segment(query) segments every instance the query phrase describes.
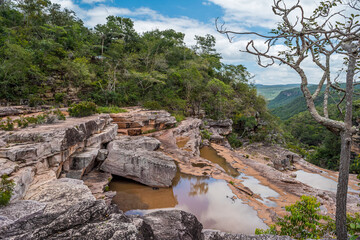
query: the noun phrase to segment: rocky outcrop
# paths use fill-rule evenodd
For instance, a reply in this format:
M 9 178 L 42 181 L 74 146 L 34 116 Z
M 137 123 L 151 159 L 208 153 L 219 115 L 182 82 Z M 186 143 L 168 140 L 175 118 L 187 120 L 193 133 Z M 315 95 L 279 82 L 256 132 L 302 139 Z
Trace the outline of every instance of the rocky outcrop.
M 232 125 L 233 123 L 231 119 L 220 120 L 205 119 L 203 122 L 205 126 L 205 129 L 207 129 L 211 135 L 210 136 L 210 141 L 212 142 L 230 147 L 229 143 L 227 142 L 226 137 L 228 135 L 232 132 Z
M 176 123 L 176 119 L 167 112 L 163 110 L 159 110 L 155 111 L 154 110 L 136 109 L 127 109 L 130 111 L 125 113 L 111 114 L 111 116 L 116 124 L 118 125 L 118 132 L 121 134 L 129 135 L 131 136 L 140 135 L 143 133 L 154 131 L 161 130 L 174 127 Z
M 267 235 L 253 235 L 235 234 L 225 233 L 223 232 L 211 230 L 203 230 L 204 240 L 292 240 L 292 238 L 288 236 Z
M 3 239 L 106 239 L 154 239 L 151 228 L 141 219 L 132 219 L 127 217 L 122 213 L 113 207 L 108 207 L 103 200 L 96 200 L 95 198 L 81 180 L 69 179 L 65 178 L 47 182 L 37 189 L 28 193 L 25 200 L 15 202 L 6 207 L 0 208 L 0 238 Z
M 169 211 L 157 211 L 146 215 L 141 218 L 152 228 L 154 235 L 157 240 L 198 240 L 202 239 L 202 231 L 203 227 L 201 223 L 197 219 L 194 215 L 183 211 L 175 210 Z
M 52 124 L 48 124 L 20 129 L 16 131 L 2 132 L 0 139 L 4 143 L 0 149 L 0 173 L 9 175 L 16 185 L 12 200 L 18 200 L 23 198 L 30 187 L 42 180 L 50 180 L 64 176 L 81 179 L 83 175 L 88 173 L 95 166 L 100 149 L 105 148 L 105 145 L 116 137 L 117 131 L 117 125 L 111 123 L 110 115 L 95 115 L 90 117 L 78 118 L 69 118 L 63 121 Z
M 149 186 L 158 187 L 169 187 L 176 173 L 176 166 L 172 158 L 169 157 L 161 152 L 153 151 L 159 148 L 160 142 L 154 138 L 144 137 L 134 137 L 125 136 L 120 137 L 108 144 L 107 149 L 109 152 L 107 158 L 101 166 L 100 169 L 106 172 L 109 172 L 115 175 L 129 178 Z

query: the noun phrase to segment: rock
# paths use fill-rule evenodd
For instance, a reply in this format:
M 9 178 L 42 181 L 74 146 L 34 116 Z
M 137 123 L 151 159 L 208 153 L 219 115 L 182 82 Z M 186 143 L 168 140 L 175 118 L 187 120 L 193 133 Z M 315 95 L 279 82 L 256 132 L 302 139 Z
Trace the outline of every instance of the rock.
M 88 139 L 86 141 L 86 146 L 89 147 L 95 147 L 100 148 L 102 144 L 107 143 L 111 141 L 116 137 L 118 128 L 116 124 L 111 124 L 105 128 L 101 133 L 95 134 Z
M 154 138 L 150 137 L 140 136 L 136 137 L 124 136 L 120 136 L 116 138 L 116 141 L 114 141 L 110 144 L 113 144 L 112 148 L 130 150 L 142 149 L 144 150 L 153 151 L 157 150 L 160 146 L 160 141 Z
M 119 128 L 118 132 L 122 134 L 133 136 L 142 134 L 142 133 L 151 131 L 156 130 L 161 130 L 169 128 L 174 127 L 176 123 L 176 119 L 169 113 L 163 110 L 153 111 L 154 110 L 134 109 L 128 112 L 124 113 L 112 114 L 110 115 Z
M 4 141 L 0 139 L 0 148 L 1 148 L 6 146 L 6 142 L 4 142 Z
M 157 240 L 191 240 L 195 239 L 200 240 L 202 239 L 202 234 L 201 232 L 203 228 L 202 224 L 200 223 L 194 215 L 180 210 L 173 210 L 169 211 L 158 211 L 144 215 L 142 218 L 148 225 L 150 225 Z
M 0 117 L 10 116 L 12 115 L 16 115 L 21 113 L 21 111 L 13 107 L 0 107 Z
M 131 143 L 131 141 L 116 140 L 110 143 L 107 148 L 109 152 L 108 156 L 100 168 L 102 170 L 118 176 L 129 178 L 149 186 L 158 187 L 167 187 L 171 186 L 173 178 L 175 177 L 176 171 L 176 166 L 173 159 L 160 152 L 149 151 L 138 147 L 143 146 L 151 149 L 155 148 L 153 144 L 148 144 L 148 142 L 142 138 L 149 139 L 146 137 L 141 137 L 139 143 L 135 143 L 131 145 L 127 145 L 127 143 Z M 132 145 L 135 148 L 130 149 Z
M 84 184 L 88 186 L 92 193 L 96 198 L 97 199 L 104 199 L 109 206 L 110 204 L 113 196 L 113 192 L 104 192 L 105 188 L 110 182 L 112 178 L 112 174 L 105 172 L 101 172 L 97 170 L 92 170 L 91 172 L 83 177 Z
M 205 125 L 209 126 L 210 130 L 216 132 L 220 135 L 224 135 L 223 136 L 230 134 L 232 131 L 232 125 L 233 123 L 231 119 L 221 120 L 204 119 L 206 120 L 202 121 L 206 124 Z
M 292 173 L 291 172 L 290 177 L 295 178 L 297 177 L 297 174 L 296 173 Z
M 19 165 L 18 164 L 11 161 L 5 158 L 0 158 L 0 176 L 5 175 L 9 175 L 17 170 L 18 167 L 19 169 Z
M 26 192 L 29 188 L 33 180 L 35 175 L 35 170 L 31 167 L 25 167 L 27 168 L 23 168 L 11 175 L 10 179 L 14 180 L 15 185 L 12 197 L 11 198 L 12 201 L 22 199 Z
M 70 168 L 68 172 L 67 177 L 71 178 L 80 179 L 83 175 L 88 173 L 91 171 L 95 164 L 95 160 L 98 154 L 98 149 L 91 148 L 89 149 L 85 149 L 85 151 L 83 152 L 77 153 L 71 156 L 69 160 L 70 162 Z
M 106 149 L 100 149 L 98 152 L 98 154 L 96 158 L 97 161 L 104 161 L 106 158 L 108 154 L 108 150 Z
M 266 235 L 250 235 L 238 234 L 234 234 L 226 233 L 214 230 L 204 230 L 203 232 L 204 240 L 292 240 L 292 238 L 288 236 Z
M 27 197 L 28 201 L 18 201 L 0 209 L 0 237 L 6 239 L 93 239 L 132 239 L 137 240 L 154 239 L 151 228 L 140 218 L 131 219 L 126 216 L 115 208 L 107 206 L 103 200 L 95 200 L 90 191 L 80 180 L 70 179 L 59 179 L 44 184 Z

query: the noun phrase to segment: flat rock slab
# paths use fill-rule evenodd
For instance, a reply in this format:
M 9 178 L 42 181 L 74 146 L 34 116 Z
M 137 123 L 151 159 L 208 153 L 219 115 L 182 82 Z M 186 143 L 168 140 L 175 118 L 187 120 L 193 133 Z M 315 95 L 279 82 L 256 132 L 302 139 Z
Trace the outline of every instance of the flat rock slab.
M 101 170 L 119 176 L 129 178 L 149 186 L 158 187 L 167 187 L 171 186 L 174 177 L 177 169 L 173 159 L 161 152 L 152 151 L 158 148 L 160 144 L 159 140 L 147 137 L 129 137 L 127 136 L 109 143 L 107 148 L 109 152 L 107 158 L 101 166 Z

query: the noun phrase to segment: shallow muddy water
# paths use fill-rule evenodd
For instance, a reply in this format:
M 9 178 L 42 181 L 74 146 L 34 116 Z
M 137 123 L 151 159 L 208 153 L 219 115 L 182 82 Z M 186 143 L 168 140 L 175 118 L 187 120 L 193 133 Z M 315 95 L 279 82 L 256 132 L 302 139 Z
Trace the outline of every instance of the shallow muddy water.
M 318 189 L 336 192 L 337 188 L 337 182 L 331 179 L 325 177 L 319 174 L 314 173 L 310 173 L 302 170 L 299 170 L 295 172 L 297 175 L 296 179 L 310 186 Z M 360 191 L 352 189 L 349 186 L 348 191 L 351 192 L 357 193 Z
M 226 162 L 226 160 L 217 154 L 216 150 L 211 147 L 205 146 L 200 149 L 200 157 L 201 157 L 219 165 L 220 167 L 224 169 L 226 173 L 233 177 L 237 177 L 240 175 L 238 171 L 232 167 L 231 166 L 230 164 Z
M 272 207 L 276 207 L 277 205 L 275 202 L 268 199 L 269 197 L 278 198 L 280 195 L 275 191 L 270 188 L 270 187 L 262 185 L 259 180 L 252 176 L 242 175 L 237 178 L 238 179 L 242 180 L 242 184 L 250 189 L 256 194 L 260 195 L 260 197 L 264 200 L 260 200 L 260 202 L 261 202 L 267 206 Z
M 218 180 L 208 177 L 199 177 L 183 174 L 178 174 L 174 180 L 172 188 L 161 188 L 155 191 L 153 188 L 122 178 L 114 178 L 110 185 L 110 190 L 118 192 L 113 201 L 127 214 L 144 214 L 161 209 L 181 209 L 193 213 L 204 226 L 204 228 L 214 229 L 236 233 L 240 233 L 253 234 L 256 228 L 267 228 L 266 224 L 257 216 L 257 212 L 239 199 L 232 199 L 234 195 L 225 180 Z

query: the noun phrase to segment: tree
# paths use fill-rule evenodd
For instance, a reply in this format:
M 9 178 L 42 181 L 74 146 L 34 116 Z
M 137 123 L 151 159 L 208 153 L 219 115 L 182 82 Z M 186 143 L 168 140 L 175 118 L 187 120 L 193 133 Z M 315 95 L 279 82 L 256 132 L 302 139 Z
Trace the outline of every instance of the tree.
M 311 115 L 316 121 L 332 131 L 340 134 L 341 138 L 340 166 L 336 199 L 336 230 L 338 239 L 347 239 L 346 226 L 346 207 L 350 157 L 350 151 L 352 140 L 352 135 L 356 132 L 356 128 L 352 125 L 352 101 L 354 84 L 358 84 L 355 77 L 359 72 L 360 34 L 359 14 L 344 14 L 344 10 L 333 13 L 334 8 L 346 6 L 339 0 L 321 2 L 319 7 L 310 16 L 306 16 L 305 11 L 299 0 L 292 7 L 287 7 L 284 0 L 274 0 L 272 9 L 274 14 L 281 17 L 281 23 L 267 35 L 251 32 L 238 32 L 227 30 L 216 22 L 216 27 L 219 32 L 227 35 L 230 41 L 232 38 L 231 34 L 252 35 L 265 39 L 265 51 L 260 50 L 262 46 L 257 45 L 254 40 L 249 41 L 244 51 L 256 56 L 259 66 L 268 67 L 276 63 L 285 64 L 296 72 L 301 80 L 301 89 L 305 98 L 308 109 Z M 343 93 L 342 101 L 345 101 L 345 112 L 342 121 L 331 119 L 328 112 L 328 101 L 331 87 Z M 318 80 L 318 86 L 313 95 L 308 89 L 308 74 L 305 70 L 304 64 L 308 58 L 322 71 L 322 76 Z M 330 60 L 339 55 L 345 58 L 343 66 L 346 70 L 346 89 L 341 89 L 337 81 L 341 74 L 335 74 Z M 325 93 L 322 113 L 315 108 L 314 100 L 318 97 L 323 86 L 325 86 Z M 346 4 L 353 10 L 359 10 L 359 0 L 352 0 Z M 287 49 L 273 53 L 273 49 L 278 44 L 283 45 Z

